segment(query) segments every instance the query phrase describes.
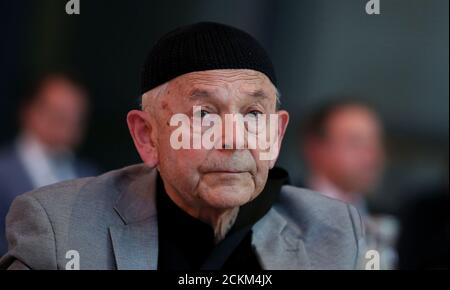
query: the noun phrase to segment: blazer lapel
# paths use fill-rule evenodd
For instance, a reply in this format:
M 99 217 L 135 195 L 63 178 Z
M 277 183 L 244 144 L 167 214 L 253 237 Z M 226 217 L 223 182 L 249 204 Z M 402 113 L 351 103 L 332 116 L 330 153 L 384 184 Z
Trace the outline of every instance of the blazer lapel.
M 156 270 L 157 268 L 158 241 L 157 230 L 157 222 L 156 217 L 151 217 L 146 220 L 141 222 L 124 225 L 109 227 L 117 268 L 119 270 L 137 270 L 141 269 Z
M 305 248 L 304 242 L 302 238 L 300 229 L 293 228 L 273 207 L 253 228 L 253 233 L 252 242 L 262 267 L 267 270 L 292 269 L 311 269 L 310 261 Z
M 124 269 L 128 270 L 137 269 L 157 269 L 158 243 L 158 228 L 155 201 L 155 190 L 156 170 L 145 166 L 139 166 L 133 171 L 121 180 L 117 186 L 120 193 L 114 209 L 123 222 L 123 224 L 110 226 L 109 231 L 117 267 L 120 270 Z
M 155 203 L 156 179 L 156 170 L 143 166 L 137 166 L 118 183 L 119 196 L 114 209 L 124 224 L 110 226 L 109 230 L 116 263 L 118 269 L 157 269 L 158 249 L 158 227 Z M 253 232 L 252 243 L 263 269 L 310 269 L 311 265 L 304 244 L 301 234 L 301 230 L 292 225 L 273 207 L 267 214 L 252 227 Z

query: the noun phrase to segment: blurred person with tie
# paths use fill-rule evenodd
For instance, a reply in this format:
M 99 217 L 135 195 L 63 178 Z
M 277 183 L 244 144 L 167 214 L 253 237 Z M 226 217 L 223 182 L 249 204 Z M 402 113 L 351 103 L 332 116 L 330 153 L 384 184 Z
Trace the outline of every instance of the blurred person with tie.
M 86 92 L 73 78 L 60 74 L 42 76 L 24 95 L 19 112 L 19 118 L 21 130 L 14 142 L 0 150 L 0 255 L 6 252 L 5 217 L 12 200 L 18 195 L 36 188 L 62 181 L 95 174 L 96 170 L 91 164 L 77 159 L 74 154 L 74 150 L 81 141 L 84 133 L 84 125 L 88 110 L 88 101 Z
M 369 249 L 379 250 L 381 266 L 384 270 L 394 268 L 396 263 L 396 255 L 393 249 L 396 240 L 397 226 L 396 220 L 386 215 L 379 215 L 375 216 L 370 214 L 366 204 L 367 195 L 374 191 L 381 178 L 385 161 L 385 152 L 383 142 L 383 131 L 381 121 L 374 110 L 369 105 L 356 100 L 344 98 L 327 103 L 312 113 L 303 125 L 303 150 L 309 173 L 305 187 L 310 188 L 331 198 L 340 200 L 356 206 L 361 214 L 365 223 L 366 233 L 366 243 Z

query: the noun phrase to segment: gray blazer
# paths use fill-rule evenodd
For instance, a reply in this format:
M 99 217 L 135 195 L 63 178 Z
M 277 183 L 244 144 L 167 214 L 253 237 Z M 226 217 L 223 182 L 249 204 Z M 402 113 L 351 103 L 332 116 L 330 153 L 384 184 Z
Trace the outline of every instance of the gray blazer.
M 8 214 L 6 226 L 9 251 L 0 261 L 0 269 L 64 269 L 72 256 L 65 256 L 71 249 L 79 252 L 80 269 L 157 269 L 158 241 L 158 227 L 155 204 L 155 186 L 156 170 L 142 165 L 134 165 L 95 177 L 72 180 L 44 187 L 24 194 L 15 199 Z M 353 269 L 358 267 L 363 248 L 362 239 L 363 234 L 361 218 L 356 210 L 351 206 L 310 191 L 290 186 L 283 186 L 279 200 L 253 227 L 252 245 L 263 269 Z

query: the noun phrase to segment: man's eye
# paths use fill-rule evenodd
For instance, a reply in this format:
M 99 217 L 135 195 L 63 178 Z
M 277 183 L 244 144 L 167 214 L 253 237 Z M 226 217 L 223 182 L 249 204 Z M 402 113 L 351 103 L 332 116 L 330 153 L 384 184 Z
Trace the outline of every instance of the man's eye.
M 200 117 L 203 118 L 207 115 L 210 114 L 209 112 L 205 110 L 201 110 L 200 113 Z
M 195 112 L 194 115 L 194 116 L 198 117 L 203 118 L 209 114 L 211 113 L 205 110 L 199 110 Z
M 253 116 L 255 117 L 259 117 L 257 116 L 263 113 L 257 110 L 253 110 L 249 112 L 248 111 L 247 115 Z

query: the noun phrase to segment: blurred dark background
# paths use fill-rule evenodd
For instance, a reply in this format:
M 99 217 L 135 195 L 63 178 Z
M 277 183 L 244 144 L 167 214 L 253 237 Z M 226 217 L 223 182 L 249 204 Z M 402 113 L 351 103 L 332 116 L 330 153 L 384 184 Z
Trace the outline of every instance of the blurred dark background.
M 0 144 L 12 140 L 17 132 L 16 109 L 22 86 L 25 82 L 49 71 L 71 71 L 79 75 L 89 91 L 93 106 L 87 135 L 80 153 L 98 164 L 104 171 L 139 162 L 127 129 L 125 119 L 127 111 L 139 104 L 139 73 L 147 51 L 162 34 L 178 26 L 199 21 L 215 21 L 237 26 L 255 36 L 269 52 L 277 70 L 282 104 L 291 113 L 291 121 L 279 164 L 289 170 L 293 181 L 304 179 L 304 169 L 297 132 L 303 116 L 331 95 L 342 94 L 356 95 L 373 104 L 384 122 L 388 152 L 388 165 L 384 180 L 371 201 L 371 206 L 381 212 L 397 214 L 406 202 L 421 192 L 420 187 L 448 182 L 449 93 L 448 12 L 449 0 L 411 0 L 381 1 L 381 15 L 367 15 L 364 8 L 367 1 L 357 0 L 336 1 L 322 0 L 291 1 L 249 0 L 216 1 L 202 0 L 180 1 L 129 1 L 81 0 L 81 15 L 69 15 L 65 13 L 66 0 L 10 1 L 2 0 L 0 6 L 1 47 L 0 52 Z

